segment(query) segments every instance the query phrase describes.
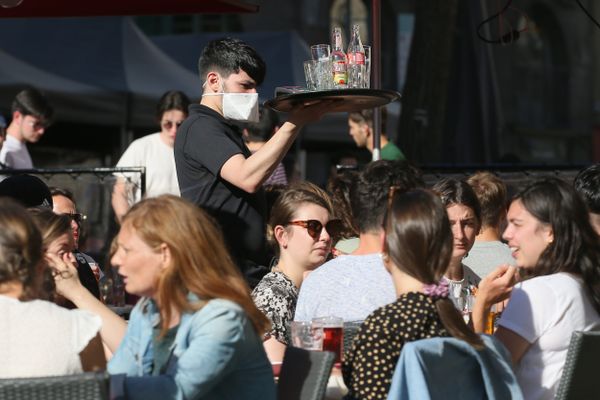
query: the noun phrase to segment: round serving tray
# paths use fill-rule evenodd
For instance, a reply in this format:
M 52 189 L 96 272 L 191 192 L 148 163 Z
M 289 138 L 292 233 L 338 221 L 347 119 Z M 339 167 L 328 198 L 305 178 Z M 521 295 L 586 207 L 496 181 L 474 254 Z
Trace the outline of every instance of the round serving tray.
M 365 109 L 379 107 L 400 99 L 400 93 L 391 90 L 371 89 L 338 89 L 320 91 L 302 92 L 291 94 L 286 94 L 278 96 L 265 102 L 265 106 L 281 112 L 288 112 L 301 105 L 309 105 L 324 101 L 331 101 L 330 112 L 353 112 Z

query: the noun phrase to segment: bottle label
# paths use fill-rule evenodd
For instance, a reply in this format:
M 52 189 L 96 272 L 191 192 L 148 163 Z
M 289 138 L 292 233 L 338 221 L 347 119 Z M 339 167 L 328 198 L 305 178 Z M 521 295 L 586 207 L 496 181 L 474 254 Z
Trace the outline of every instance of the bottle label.
M 348 77 L 346 63 L 342 61 L 338 62 L 334 62 L 333 65 L 333 76 L 334 84 L 340 84 L 344 85 L 347 84 Z
M 349 63 L 353 64 L 357 64 L 364 65 L 365 63 L 365 54 L 360 52 L 355 52 L 351 53 L 348 53 L 348 57 Z

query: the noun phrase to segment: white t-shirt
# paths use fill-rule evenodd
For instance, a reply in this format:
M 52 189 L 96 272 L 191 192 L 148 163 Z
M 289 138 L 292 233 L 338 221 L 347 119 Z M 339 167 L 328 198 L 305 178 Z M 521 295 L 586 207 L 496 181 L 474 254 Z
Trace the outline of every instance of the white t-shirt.
M 15 169 L 29 169 L 33 168 L 32 160 L 25 143 L 18 140 L 11 135 L 6 135 L 6 139 L 0 151 L 0 162 L 9 167 Z
M 529 400 L 546 399 L 554 399 L 563 369 L 571 336 L 574 331 L 587 331 L 600 329 L 600 317 L 591 303 L 579 278 L 567 273 L 558 273 L 530 279 L 516 285 L 512 293 L 510 300 L 499 321 L 499 325 L 514 332 L 531 344 L 515 369 L 516 374 L 525 398 Z
M 101 327 L 101 318 L 84 310 L 69 310 L 46 301 L 38 300 L 23 302 L 13 298 L 0 295 L 0 378 L 17 377 L 28 377 L 62 375 L 81 373 L 82 369 L 79 354 L 96 335 Z
M 146 197 L 154 197 L 163 194 L 172 194 L 180 197 L 179 187 L 177 178 L 173 148 L 164 143 L 160 137 L 160 133 L 154 133 L 133 141 L 124 153 L 115 167 L 146 167 Z M 131 192 L 129 200 L 130 205 L 140 200 L 139 179 L 139 174 L 130 173 L 132 174 L 116 174 L 119 176 L 129 177 L 132 183 L 137 190 Z

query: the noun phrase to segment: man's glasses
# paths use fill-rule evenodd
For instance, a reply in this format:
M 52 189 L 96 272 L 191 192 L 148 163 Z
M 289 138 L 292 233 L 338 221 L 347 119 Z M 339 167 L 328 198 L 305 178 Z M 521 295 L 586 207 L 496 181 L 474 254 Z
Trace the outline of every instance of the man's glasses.
M 45 129 L 48 127 L 48 123 L 44 121 L 33 118 L 26 121 L 25 122 L 32 127 L 35 131 L 43 129 Z
M 78 224 L 80 224 L 87 219 L 87 216 L 85 214 L 79 213 L 67 213 L 69 214 L 64 214 L 67 216 Z
M 315 240 L 319 240 L 323 227 L 333 239 L 339 238 L 343 227 L 342 221 L 338 219 L 334 219 L 327 222 L 324 227 L 321 222 L 317 220 L 300 220 L 292 221 L 288 222 L 288 225 L 293 225 L 300 226 L 306 229 L 309 235 Z
M 170 130 L 174 127 L 172 126 L 176 126 L 178 129 L 183 122 L 184 121 L 177 121 L 175 122 L 167 120 L 160 123 L 163 129 L 168 130 Z

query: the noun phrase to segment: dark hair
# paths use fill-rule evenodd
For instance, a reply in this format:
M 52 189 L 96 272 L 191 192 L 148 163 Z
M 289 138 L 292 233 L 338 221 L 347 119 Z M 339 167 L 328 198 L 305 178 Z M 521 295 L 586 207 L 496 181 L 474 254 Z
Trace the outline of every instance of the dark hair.
M 341 233 L 341 238 L 346 239 L 358 236 L 359 233 L 353 218 L 350 203 L 350 189 L 353 183 L 358 177 L 358 172 L 353 170 L 343 170 L 331 175 L 327 184 L 327 190 L 331 197 L 335 217 L 341 220 L 343 225 L 343 229 Z
M 481 215 L 481 225 L 485 227 L 498 227 L 506 217 L 507 205 L 507 191 L 506 186 L 500 178 L 489 172 L 478 172 L 467 179 L 467 182 L 472 188 L 475 193 L 480 205 Z
M 156 119 L 160 122 L 164 113 L 171 110 L 177 110 L 183 112 L 187 116 L 188 112 L 188 108 L 190 104 L 190 100 L 183 92 L 179 91 L 168 91 L 162 95 L 157 105 L 156 110 Z
M 240 69 L 245 72 L 259 85 L 263 82 L 266 71 L 266 64 L 254 48 L 239 39 L 227 38 L 222 38 L 209 42 L 203 50 L 198 62 L 199 73 L 201 81 L 204 82 L 208 73 L 213 70 L 219 73 L 224 79 L 233 73 L 239 73 Z
M 267 107 L 261 106 L 259 112 L 260 113 L 259 122 L 243 124 L 243 128 L 247 130 L 248 134 L 245 139 L 250 142 L 265 142 L 269 140 L 279 123 L 277 115 L 275 111 Z
M 445 207 L 449 207 L 453 205 L 463 205 L 472 209 L 479 225 L 481 225 L 481 208 L 477 197 L 474 191 L 468 183 L 464 181 L 451 178 L 445 178 L 436 183 L 432 188 L 440 197 Z
M 0 198 L 0 283 L 5 283 L 11 281 L 19 281 L 23 286 L 23 293 L 22 300 L 37 298 L 40 277 L 38 273 L 38 269 L 43 259 L 42 244 L 42 238 L 40 232 L 25 208 L 12 199 L 6 198 Z
M 27 208 L 32 207 L 45 207 L 52 210 L 53 204 L 52 197 L 46 183 L 36 176 L 25 174 L 12 175 L 0 181 L 0 196 L 11 197 Z
M 53 110 L 45 96 L 39 91 L 32 88 L 24 89 L 16 95 L 12 103 L 11 111 L 13 112 L 17 111 L 24 115 L 30 115 L 39 118 L 48 124 L 52 118 L 53 114 Z
M 365 169 L 358 174 L 350 189 L 350 202 L 354 221 L 360 233 L 380 230 L 382 226 L 390 187 L 394 186 L 399 193 L 419 187 L 425 187 L 419 170 L 404 161 L 379 160 L 368 164 Z
M 576 190 L 582 197 L 588 208 L 591 213 L 600 214 L 600 164 L 595 164 L 580 171 L 574 179 L 574 186 Z
M 61 196 L 65 197 L 71 201 L 75 206 L 76 204 L 75 198 L 73 192 L 68 189 L 64 188 L 56 187 L 52 186 L 54 187 L 49 187 L 51 197 L 57 196 Z
M 372 130 L 374 127 L 373 123 L 374 119 L 373 115 L 374 115 L 373 109 L 369 108 L 354 112 L 349 113 L 349 119 L 354 122 L 359 124 L 363 123 L 368 125 Z M 387 112 L 386 107 L 381 107 L 381 122 L 382 132 L 385 132 L 386 123 L 387 119 Z
M 546 177 L 538 180 L 528 185 L 515 196 L 514 200 L 520 200 L 527 211 L 531 214 L 541 223 L 551 227 L 553 234 L 553 240 L 542 252 L 532 273 L 536 276 L 547 275 L 562 272 L 567 272 L 581 276 L 596 310 L 600 313 L 600 239 L 591 226 L 585 205 L 573 187 L 560 179 L 553 177 Z
M 271 210 L 267 231 L 267 238 L 269 243 L 272 247 L 276 254 L 279 254 L 279 246 L 274 236 L 274 228 L 279 225 L 286 226 L 294 217 L 301 204 L 306 203 L 315 204 L 322 207 L 327 210 L 330 215 L 333 216 L 333 207 L 328 194 L 317 186 L 307 181 L 300 181 L 292 184 L 284 191 L 278 197 Z
M 431 191 L 424 189 L 416 189 L 399 195 L 393 194 L 384 224 L 385 236 L 384 251 L 396 267 L 412 277 L 426 284 L 438 284 L 443 277 L 452 256 L 453 244 L 453 238 L 446 210 L 439 198 Z M 454 337 L 461 339 L 478 348 L 483 345 L 480 337 L 471 330 L 464 322 L 463 318 L 449 298 L 433 300 L 442 323 L 448 332 Z

